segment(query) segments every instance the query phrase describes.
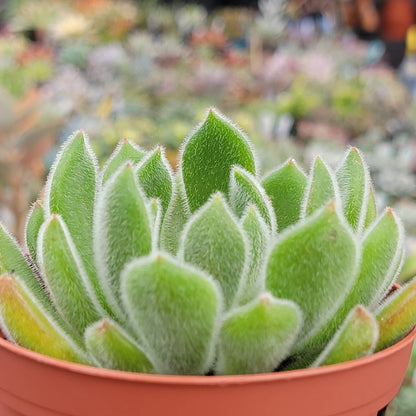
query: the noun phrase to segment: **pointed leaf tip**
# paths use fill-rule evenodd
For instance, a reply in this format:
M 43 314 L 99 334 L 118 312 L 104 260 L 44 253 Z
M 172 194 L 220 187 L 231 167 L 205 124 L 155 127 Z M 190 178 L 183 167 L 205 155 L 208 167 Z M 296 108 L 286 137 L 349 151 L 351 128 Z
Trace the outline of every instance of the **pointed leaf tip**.
M 116 172 L 105 184 L 98 195 L 94 221 L 94 236 L 95 258 L 101 285 L 112 309 L 120 316 L 124 317 L 120 307 L 119 297 L 120 293 L 120 274 L 126 263 L 136 257 L 147 255 L 153 248 L 151 216 L 148 210 L 147 201 L 138 185 L 135 172 L 133 168 L 120 167 Z
M 182 175 L 189 206 L 192 212 L 196 210 L 205 203 L 214 192 L 220 191 L 228 195 L 229 183 L 229 177 L 232 166 L 239 165 L 251 173 L 256 174 L 256 162 L 249 142 L 246 136 L 224 117 L 213 111 L 209 111 L 206 118 L 193 135 L 188 138 L 183 146 L 181 155 L 180 170 Z
M 307 183 L 307 179 L 305 175 L 295 162 L 294 159 L 289 159 L 289 161 L 266 176 L 262 181 L 262 185 L 270 199 L 275 215 L 279 232 L 298 221 L 300 217 L 302 204 Z
M 240 167 L 234 167 L 230 174 L 229 197 L 230 205 L 238 217 L 241 217 L 248 204 L 254 204 L 257 208 L 273 234 L 275 233 L 277 228 L 276 224 L 276 220 L 272 204 L 264 189 L 253 175 Z
M 312 367 L 334 364 L 356 359 L 369 355 L 373 352 L 378 338 L 378 326 L 376 321 L 372 314 L 365 309 L 362 305 L 358 305 L 352 309 L 336 334 L 314 363 Z
M 305 199 L 303 205 L 303 215 L 308 216 L 324 205 L 327 204 L 329 200 L 336 198 L 337 192 L 332 171 L 323 161 L 318 155 L 314 161 L 311 172 L 308 187 L 305 194 Z
M 140 347 L 125 333 L 123 329 L 113 322 L 108 319 L 103 319 L 91 325 L 85 332 L 85 342 L 89 352 L 95 358 L 99 365 L 105 368 L 135 372 L 148 373 L 153 370 L 153 366 L 146 355 Z

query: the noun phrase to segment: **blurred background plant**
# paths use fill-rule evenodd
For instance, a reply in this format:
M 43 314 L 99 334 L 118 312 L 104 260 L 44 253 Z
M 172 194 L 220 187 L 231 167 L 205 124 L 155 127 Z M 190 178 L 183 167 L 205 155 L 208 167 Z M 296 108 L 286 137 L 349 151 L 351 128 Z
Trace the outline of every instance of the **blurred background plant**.
M 175 165 L 177 146 L 202 117 L 208 106 L 216 106 L 241 126 L 259 149 L 263 172 L 294 155 L 306 170 L 317 152 L 334 164 L 349 144 L 362 149 L 369 164 L 382 205 L 390 204 L 396 208 L 408 231 L 408 254 L 401 281 L 405 281 L 416 273 L 416 101 L 412 93 L 416 88 L 416 78 L 409 69 L 416 60 L 416 30 L 408 27 L 413 23 L 407 19 L 404 31 L 387 27 L 393 12 L 386 10 L 388 1 L 263 0 L 218 2 L 211 0 L 192 2 L 105 0 L 10 0 L 1 2 L 0 45 L 0 219 L 21 238 L 27 206 L 41 194 L 40 185 L 62 141 L 75 130 L 82 128 L 89 134 L 96 151 L 104 161 L 120 138 L 130 138 L 148 149 L 158 142 L 166 146 L 169 159 Z M 409 374 L 404 388 L 389 411 L 398 416 L 416 414 L 416 404 L 410 401 L 416 394 Z M 397 58 L 399 48 L 403 54 Z

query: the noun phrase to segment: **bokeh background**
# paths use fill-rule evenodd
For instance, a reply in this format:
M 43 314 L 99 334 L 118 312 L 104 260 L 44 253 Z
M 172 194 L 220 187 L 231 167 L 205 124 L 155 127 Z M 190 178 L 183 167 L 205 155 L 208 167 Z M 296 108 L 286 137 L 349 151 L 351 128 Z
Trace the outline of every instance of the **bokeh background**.
M 320 153 L 331 163 L 336 163 L 349 145 L 358 146 L 363 152 L 371 170 L 380 206 L 392 205 L 404 221 L 407 232 L 407 259 L 400 280 L 404 282 L 416 273 L 416 25 L 416 2 L 412 0 L 250 0 L 181 2 L 106 0 L 0 0 L 0 218 L 21 240 L 29 205 L 41 195 L 41 186 L 60 145 L 74 130 L 84 129 L 90 137 L 94 148 L 103 164 L 120 138 L 130 138 L 147 149 L 163 143 L 171 163 L 175 164 L 177 147 L 204 115 L 208 107 L 215 106 L 242 127 L 256 145 L 263 173 L 292 156 L 307 170 L 315 154 Z M 389 416 L 416 416 L 416 348 L 406 378 L 398 396 L 386 411 Z

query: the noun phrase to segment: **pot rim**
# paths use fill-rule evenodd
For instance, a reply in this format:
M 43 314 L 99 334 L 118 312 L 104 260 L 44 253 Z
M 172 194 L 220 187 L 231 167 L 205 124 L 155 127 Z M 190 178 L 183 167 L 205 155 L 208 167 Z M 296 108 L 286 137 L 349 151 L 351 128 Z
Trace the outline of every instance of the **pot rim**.
M 252 384 L 265 382 L 289 380 L 304 378 L 309 378 L 353 369 L 357 367 L 364 366 L 380 360 L 387 359 L 398 350 L 416 339 L 416 326 L 412 331 L 401 340 L 389 347 L 385 349 L 365 357 L 341 363 L 314 368 L 309 368 L 269 373 L 234 375 L 198 376 L 190 375 L 173 375 L 138 373 L 116 370 L 100 368 L 71 362 L 47 356 L 30 350 L 20 346 L 0 337 L 0 349 L 5 349 L 14 354 L 22 358 L 35 361 L 43 365 L 74 373 L 101 378 L 111 379 L 115 381 L 137 382 L 154 384 L 173 385 L 196 385 L 200 386 L 219 385 L 242 384 Z

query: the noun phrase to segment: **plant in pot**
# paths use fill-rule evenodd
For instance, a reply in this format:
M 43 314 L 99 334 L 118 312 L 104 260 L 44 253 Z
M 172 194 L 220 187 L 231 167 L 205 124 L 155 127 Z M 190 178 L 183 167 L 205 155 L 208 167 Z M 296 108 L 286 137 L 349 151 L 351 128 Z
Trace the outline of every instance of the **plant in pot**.
M 367 167 L 357 149 L 351 147 L 335 172 L 317 156 L 308 176 L 291 159 L 261 179 L 252 147 L 243 133 L 216 111 L 210 110 L 201 125 L 184 141 L 177 171 L 173 172 L 160 146 L 148 152 L 123 139 L 101 170 L 83 132 L 77 132 L 66 142 L 47 179 L 43 200 L 34 205 L 27 220 L 25 253 L 2 226 L 0 232 L 0 323 L 7 340 L 0 340 L 0 410 L 6 415 L 176 415 L 210 414 L 269 415 L 376 415 L 398 392 L 410 354 L 416 319 L 416 279 L 386 298 L 401 267 L 403 255 L 403 231 L 400 221 L 389 207 L 378 216 Z

